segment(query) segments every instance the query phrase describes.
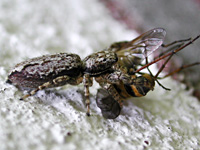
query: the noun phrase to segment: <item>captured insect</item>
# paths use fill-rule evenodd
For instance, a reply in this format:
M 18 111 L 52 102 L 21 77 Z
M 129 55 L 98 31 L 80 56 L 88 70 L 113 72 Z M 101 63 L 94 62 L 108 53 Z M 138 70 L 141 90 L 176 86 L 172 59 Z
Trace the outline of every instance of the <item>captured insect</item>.
M 113 84 L 107 87 L 102 87 L 104 88 L 98 90 L 96 98 L 97 105 L 101 110 L 103 117 L 109 119 L 113 119 L 119 116 L 121 110 L 123 105 L 123 101 L 131 97 L 140 97 L 144 96 L 151 90 L 153 91 L 156 82 L 163 88 L 166 90 L 170 90 L 162 85 L 157 79 L 162 79 L 172 75 L 186 68 L 200 64 L 200 61 L 192 64 L 184 65 L 177 69 L 167 74 L 163 77 L 159 77 L 159 75 L 165 67 L 168 62 L 172 57 L 176 53 L 191 44 L 200 37 L 199 35 L 193 39 L 189 38 L 190 39 L 178 40 L 166 45 L 162 44 L 166 33 L 164 29 L 157 28 L 144 33 L 135 39 L 129 42 L 125 41 L 126 42 L 118 42 L 111 45 L 110 48 L 113 52 L 114 50 L 118 56 L 118 63 L 121 68 L 125 69 L 128 75 L 132 76 L 132 83 L 130 84 L 125 83 L 121 82 L 118 84 Z M 164 59 L 167 58 L 158 71 L 154 76 L 148 67 L 153 64 Z M 154 51 L 160 49 L 166 49 L 163 53 L 152 62 L 148 63 L 148 56 Z M 149 74 L 140 72 L 146 68 L 149 72 Z M 116 98 L 115 94 L 113 97 L 112 91 L 117 91 L 118 94 Z M 145 59 L 146 61 L 146 65 L 142 65 L 141 62 Z M 141 67 L 138 69 L 139 65 Z
M 105 50 L 91 54 L 82 60 L 78 55 L 69 53 L 62 53 L 51 55 L 47 55 L 27 60 L 16 65 L 9 75 L 7 82 L 13 84 L 21 90 L 25 90 L 29 93 L 23 96 L 21 100 L 33 95 L 38 91 L 43 89 L 61 86 L 68 84 L 73 85 L 77 85 L 83 82 L 84 88 L 85 102 L 87 109 L 87 115 L 90 116 L 90 110 L 89 87 L 91 87 L 94 79 L 98 82 L 102 89 L 97 92 L 97 104 L 105 118 L 112 119 L 116 118 L 120 113 L 124 100 L 129 97 L 136 97 L 145 96 L 149 91 L 154 89 L 155 81 L 164 88 L 158 81 L 158 76 L 170 58 L 176 53 L 192 43 L 200 37 L 198 35 L 196 38 L 183 41 L 177 41 L 178 45 L 177 48 L 162 56 L 150 63 L 148 63 L 148 59 L 147 57 L 162 46 L 166 32 L 163 28 L 156 28 L 144 33 L 132 41 L 128 41 L 118 42 L 113 44 Z M 155 76 L 154 76 L 147 67 L 166 57 L 169 57 Z M 145 68 L 149 70 L 149 74 L 144 74 L 139 71 Z M 146 65 L 142 66 L 142 61 L 146 59 Z M 188 43 L 183 44 L 186 41 Z M 138 66 L 141 66 L 138 70 Z

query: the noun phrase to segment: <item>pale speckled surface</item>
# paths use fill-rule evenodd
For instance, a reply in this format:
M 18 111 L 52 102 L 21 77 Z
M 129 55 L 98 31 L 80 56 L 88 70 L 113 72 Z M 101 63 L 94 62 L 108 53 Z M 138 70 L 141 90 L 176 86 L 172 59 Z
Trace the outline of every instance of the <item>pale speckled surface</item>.
M 56 1 L 32 1 L 30 0 L 14 1 L 1 0 L 0 6 L 0 78 L 0 150 L 53 150 L 66 149 L 70 150 L 77 149 L 131 149 L 161 149 L 199 149 L 200 143 L 200 104 L 198 100 L 190 95 L 191 91 L 184 91 L 185 86 L 170 79 L 163 80 L 163 84 L 173 90 L 171 91 L 166 91 L 161 88 L 156 86 L 154 91 L 149 93 L 146 97 L 133 99 L 126 102 L 120 116 L 114 120 L 107 120 L 102 118 L 100 110 L 97 107 L 94 99 L 98 84 L 91 88 L 92 98 L 92 105 L 91 103 L 92 117 L 85 117 L 85 108 L 83 102 L 83 86 L 73 87 L 69 86 L 45 91 L 40 91 L 36 96 L 28 98 L 28 102 L 18 101 L 22 94 L 14 87 L 5 83 L 6 77 L 11 67 L 15 64 L 23 60 L 44 54 L 63 52 L 70 52 L 77 53 L 83 58 L 94 51 L 101 50 L 114 41 L 129 39 L 136 35 L 131 31 L 130 32 L 110 18 L 106 10 L 98 1 L 80 0 L 65 2 L 60 0 Z

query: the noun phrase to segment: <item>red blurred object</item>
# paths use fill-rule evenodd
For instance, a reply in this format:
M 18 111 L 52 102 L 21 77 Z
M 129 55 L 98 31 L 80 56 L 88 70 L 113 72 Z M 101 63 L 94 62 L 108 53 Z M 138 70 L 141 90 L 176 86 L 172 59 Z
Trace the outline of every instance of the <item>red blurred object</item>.
M 122 3 L 125 1 L 108 0 L 100 0 L 100 2 L 104 3 L 104 4 L 108 9 L 111 13 L 111 14 L 113 17 L 114 18 L 120 22 L 124 24 L 130 29 L 134 29 L 134 30 L 140 27 L 137 26 L 137 21 L 134 20 L 136 20 L 132 12 L 128 10 L 125 4 L 126 3 Z
M 200 5 L 200 0 L 193 0 L 197 3 L 198 3 L 199 7 Z

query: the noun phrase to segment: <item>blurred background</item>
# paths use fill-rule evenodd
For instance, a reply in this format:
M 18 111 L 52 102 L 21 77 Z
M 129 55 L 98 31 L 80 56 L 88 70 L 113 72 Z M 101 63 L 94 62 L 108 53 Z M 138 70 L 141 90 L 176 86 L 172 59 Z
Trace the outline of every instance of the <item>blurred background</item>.
M 123 24 L 129 28 L 138 31 L 138 33 L 142 33 L 156 27 L 162 27 L 166 29 L 167 33 L 165 43 L 169 43 L 176 40 L 185 39 L 197 36 L 200 32 L 200 0 L 150 0 L 152 1 L 146 0 L 101 0 L 107 7 L 114 18 L 118 20 Z M 194 44 L 189 46 L 175 56 L 172 64 L 176 64 L 167 67 L 169 71 L 175 69 L 174 67 L 178 67 L 184 64 L 188 64 L 196 62 L 200 62 L 200 40 L 196 40 Z M 178 79 L 184 82 L 190 87 L 195 87 L 194 94 L 200 98 L 200 65 L 194 67 L 188 68 L 182 71 L 186 75 L 182 76 L 179 76 Z

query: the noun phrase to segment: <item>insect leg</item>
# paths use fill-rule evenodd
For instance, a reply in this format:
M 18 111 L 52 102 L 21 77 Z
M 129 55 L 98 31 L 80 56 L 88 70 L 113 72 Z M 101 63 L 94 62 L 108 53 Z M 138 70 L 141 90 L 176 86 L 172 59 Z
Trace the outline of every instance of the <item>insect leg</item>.
M 164 89 L 166 90 L 170 90 L 171 89 L 167 88 L 160 83 L 157 79 L 157 75 L 164 69 L 165 66 L 172 56 L 171 55 L 162 67 L 164 67 L 162 68 L 160 68 L 156 76 L 153 75 L 149 68 L 149 66 L 147 66 L 147 70 L 148 70 L 150 74 L 158 84 L 160 86 Z M 148 61 L 148 60 L 147 56 L 146 58 L 145 56 L 146 64 L 150 63 Z M 177 42 L 177 41 L 176 40 L 176 42 Z M 160 71 L 160 72 L 159 73 L 159 71 Z
M 23 100 L 30 96 L 34 95 L 35 94 L 40 90 L 51 87 L 52 85 L 52 87 L 56 87 L 62 85 L 64 85 L 67 81 L 68 79 L 69 81 L 70 77 L 66 75 L 62 76 L 61 76 L 54 79 L 52 81 L 46 82 L 43 84 L 39 86 L 37 86 L 39 87 L 35 89 L 30 92 L 29 94 L 25 95 L 21 98 L 19 99 L 22 100 Z
M 91 77 L 90 78 L 89 74 L 85 74 L 83 78 L 84 90 L 85 98 L 86 98 L 85 102 L 87 109 L 87 113 L 86 113 L 89 117 L 90 115 L 90 101 L 89 96 L 90 92 L 89 91 L 89 87 L 92 86 L 93 83 Z
M 115 98 L 113 99 L 117 101 L 121 108 L 122 108 L 123 104 L 123 100 L 120 96 L 116 89 L 115 89 L 113 85 L 109 84 L 108 84 L 104 86 L 104 90 L 105 88 L 111 96 L 112 95 L 113 98 Z
M 171 57 L 172 56 L 186 47 L 191 44 L 199 38 L 200 38 L 200 35 L 199 35 L 194 38 L 188 41 L 187 43 L 176 49 L 171 52 L 167 53 L 167 54 L 162 56 L 151 62 L 136 70 L 135 73 L 139 72 L 149 66 L 165 58 L 170 56 Z
M 177 69 L 169 73 L 163 77 L 158 78 L 161 79 L 171 76 L 172 75 L 173 75 L 178 72 L 182 71 L 183 69 L 197 65 L 200 65 L 200 62 L 195 62 L 197 63 L 187 64 L 189 65 L 184 65 Z
M 164 49 L 166 49 L 164 51 L 155 57 L 154 56 L 154 60 L 155 60 L 160 57 L 168 53 L 169 52 L 179 48 L 179 47 L 183 46 L 185 42 L 189 41 L 193 38 L 187 38 L 189 39 L 178 40 L 168 44 L 162 44 L 161 46 L 161 50 Z
M 187 38 L 189 39 L 185 39 L 174 41 L 168 44 L 163 44 L 160 46 L 164 47 L 168 47 L 178 43 L 184 44 L 183 43 L 191 40 L 193 38 Z

